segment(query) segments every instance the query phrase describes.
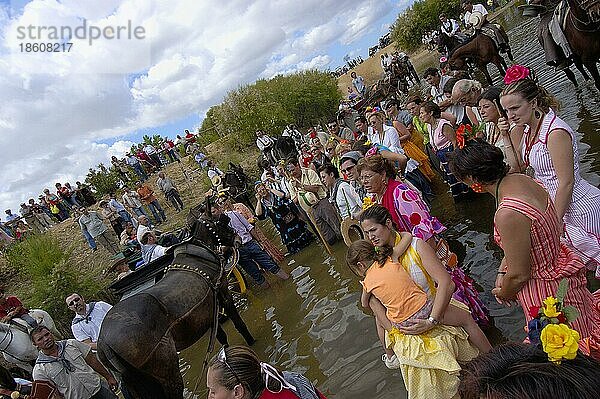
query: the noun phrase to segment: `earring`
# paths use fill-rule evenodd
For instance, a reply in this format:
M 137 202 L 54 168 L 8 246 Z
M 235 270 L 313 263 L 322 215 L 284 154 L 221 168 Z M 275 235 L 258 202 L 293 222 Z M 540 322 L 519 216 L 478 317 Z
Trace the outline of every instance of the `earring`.
M 474 192 L 479 193 L 483 193 L 484 191 L 483 186 L 479 183 L 473 183 L 470 187 Z
M 536 110 L 535 109 L 534 115 L 536 119 L 540 119 L 541 117 L 542 116 L 540 111 Z

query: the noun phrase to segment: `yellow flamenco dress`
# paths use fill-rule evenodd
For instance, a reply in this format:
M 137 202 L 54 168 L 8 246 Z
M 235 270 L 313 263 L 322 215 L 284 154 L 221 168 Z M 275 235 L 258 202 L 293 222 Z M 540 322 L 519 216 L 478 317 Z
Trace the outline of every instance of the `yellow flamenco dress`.
M 476 357 L 479 353 L 478 349 L 468 341 L 468 335 L 463 328 L 444 325 L 439 325 L 421 335 L 408 335 L 401 332 L 395 327 L 386 335 L 386 346 L 393 350 L 401 364 L 400 368 L 407 391 L 409 399 L 421 399 L 425 398 L 446 399 L 459 398 L 458 394 L 460 363 L 465 363 Z M 417 284 L 429 295 L 435 295 L 435 286 L 432 279 L 426 272 L 419 255 L 416 250 L 415 239 L 402 258 L 401 263 Z M 452 298 L 450 304 L 468 310 L 466 306 Z

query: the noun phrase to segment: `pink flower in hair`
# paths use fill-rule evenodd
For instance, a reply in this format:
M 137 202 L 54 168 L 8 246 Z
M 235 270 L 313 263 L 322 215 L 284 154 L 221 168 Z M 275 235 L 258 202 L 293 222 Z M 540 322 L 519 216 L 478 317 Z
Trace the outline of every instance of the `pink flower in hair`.
M 514 82 L 522 80 L 528 78 L 531 74 L 530 69 L 522 65 L 515 64 L 507 69 L 504 79 L 504 84 L 508 85 Z
M 369 158 L 370 157 L 378 154 L 378 150 L 377 146 L 373 146 L 366 152 L 365 157 L 365 158 Z

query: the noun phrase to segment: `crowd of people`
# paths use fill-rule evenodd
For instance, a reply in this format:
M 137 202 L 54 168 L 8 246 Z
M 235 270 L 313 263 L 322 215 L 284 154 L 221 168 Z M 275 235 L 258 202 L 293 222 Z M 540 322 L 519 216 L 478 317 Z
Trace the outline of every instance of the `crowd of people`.
M 284 151 L 276 145 L 279 138 L 260 129 L 255 132 L 260 178 L 255 182 L 253 208 L 237 201 L 218 184 L 224 174 L 189 137 L 177 139 L 207 174 L 213 184 L 213 218 L 228 225 L 239 251 L 238 265 L 262 290 L 270 287 L 262 269 L 285 281 L 290 274 L 280 265 L 285 256 L 299 252 L 318 239 L 326 250 L 342 240 L 349 246 L 345 261 L 362 285 L 360 304 L 372 314 L 386 368 L 400 369 L 410 398 L 549 397 L 572 393 L 588 398 L 596 393 L 589 386 L 600 378 L 600 294 L 588 291 L 588 278 L 600 278 L 600 190 L 580 177 L 577 140 L 572 128 L 560 118 L 557 100 L 536 81 L 528 68 L 516 64 L 509 69 L 502 87 L 483 87 L 478 81 L 445 74 L 440 68 L 426 68 L 421 78 L 431 87 L 425 96 L 411 96 L 402 102 L 392 99 L 368 106 L 362 114 L 345 107 L 325 127 L 310 126 L 304 134 L 294 125 L 288 125 L 282 135 L 291 145 Z M 88 209 L 95 199 L 88 187 L 56 184 L 56 195 L 46 190 L 38 203 L 22 204 L 21 214 L 29 226 L 41 232 L 74 213 L 92 251 L 98 243 L 113 255 L 127 247 L 140 249 L 146 265 L 166 254 L 156 226 L 167 220 L 164 211 L 147 179 L 157 171 L 156 185 L 177 213 L 185 208 L 177 185 L 162 170 L 162 155 L 179 162 L 179 153 L 166 141 L 162 152 L 149 145 L 124 160 L 113 159 L 113 166 L 122 173 L 124 189 L 99 200 L 98 211 Z M 430 209 L 442 183 L 455 201 L 467 201 L 482 194 L 495 197 L 494 238 L 504 254 L 490 292 L 500 305 L 522 307 L 529 344 L 506 344 L 493 348 L 484 332 L 491 320 L 471 277 L 466 276 L 443 236 L 447 228 Z M 102 319 L 111 306 L 101 302 L 86 303 L 80 294 L 67 296 L 66 305 L 75 312 L 72 328 L 75 340 L 56 341 L 49 329 L 39 325 L 31 331 L 31 339 L 40 352 L 33 378 L 53 382 L 65 398 L 111 398 L 118 381 L 92 355 Z M 207 380 L 210 398 L 325 398 L 321 393 L 301 374 L 278 371 L 246 347 L 223 347 L 209 363 Z M 4 319 L 27 316 L 19 300 L 1 297 L 0 312 L 5 305 Z M 256 221 L 269 219 L 274 226 L 279 244 L 268 238 Z M 550 337 L 551 325 L 566 326 L 570 338 Z M 353 89 L 364 97 L 365 80 L 353 73 Z M 62 374 L 67 366 L 86 377 L 76 380 Z M 439 18 L 449 33 L 458 33 L 453 20 Z M 546 337 L 537 346 L 532 332 L 539 326 Z M 349 227 L 358 227 L 364 237 L 351 241 Z M 126 265 L 117 261 L 119 278 L 131 274 Z M 574 307 L 578 316 L 567 324 L 566 308 Z M 548 348 L 548 341 L 559 347 L 570 345 L 571 352 Z M 20 219 L 7 209 L 7 224 Z M 560 292 L 561 281 L 567 281 L 568 291 Z M 540 327 L 540 311 L 547 316 Z M 132 169 L 138 179 L 128 178 Z

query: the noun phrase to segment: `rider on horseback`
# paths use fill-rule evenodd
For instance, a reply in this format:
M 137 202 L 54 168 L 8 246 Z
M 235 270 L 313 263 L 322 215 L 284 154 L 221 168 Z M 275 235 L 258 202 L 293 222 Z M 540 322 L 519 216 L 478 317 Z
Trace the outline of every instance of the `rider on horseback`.
M 6 296 L 4 287 L 0 286 L 0 322 L 9 323 L 15 318 L 20 319 L 27 323 L 31 328 L 35 328 L 38 325 L 35 319 L 29 315 L 29 311 L 25 308 L 20 300 L 14 296 Z
M 461 4 L 464 12 L 463 20 L 466 27 L 471 27 L 474 29 L 475 35 L 480 32 L 492 38 L 495 42 L 500 52 L 507 52 L 509 49 L 508 38 L 502 27 L 496 23 L 491 23 L 487 21 L 488 12 L 482 4 L 472 4 L 472 0 L 462 0 Z

